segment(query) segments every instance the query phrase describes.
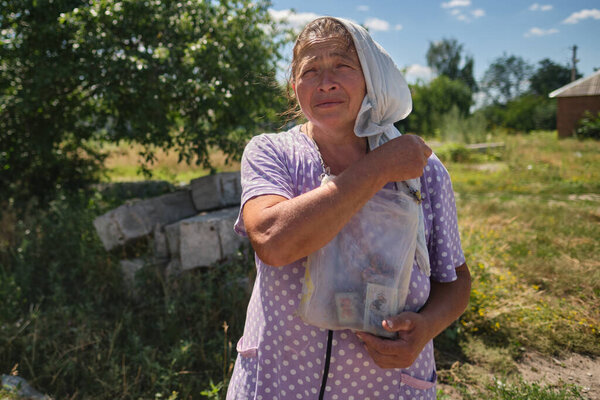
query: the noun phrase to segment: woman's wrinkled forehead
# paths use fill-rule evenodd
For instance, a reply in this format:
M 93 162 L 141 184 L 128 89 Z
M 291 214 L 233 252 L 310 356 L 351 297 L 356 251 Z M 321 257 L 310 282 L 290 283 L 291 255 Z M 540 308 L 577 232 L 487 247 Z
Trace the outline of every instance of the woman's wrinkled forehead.
M 326 38 L 320 37 L 315 37 L 305 43 L 301 51 L 297 54 L 298 60 L 301 63 L 316 50 L 319 51 L 326 50 L 331 54 L 338 55 L 345 58 L 354 59 L 358 59 L 356 49 L 352 43 L 348 44 L 348 42 L 342 38 L 336 37 L 330 37 Z

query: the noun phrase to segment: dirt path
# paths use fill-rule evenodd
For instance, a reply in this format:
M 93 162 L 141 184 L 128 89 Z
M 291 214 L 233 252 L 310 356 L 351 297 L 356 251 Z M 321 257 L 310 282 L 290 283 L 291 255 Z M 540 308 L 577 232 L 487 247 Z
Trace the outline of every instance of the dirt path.
M 530 382 L 542 382 L 546 384 L 555 384 L 561 381 L 579 386 L 584 397 L 591 400 L 600 400 L 600 359 L 594 359 L 577 354 L 572 354 L 563 358 L 549 358 L 538 353 L 529 352 L 525 354 L 522 360 L 517 366 L 524 380 Z
M 552 358 L 536 352 L 528 352 L 523 355 L 522 360 L 516 365 L 523 380 L 527 382 L 535 382 L 543 386 L 550 385 L 556 385 L 562 382 L 576 385 L 585 399 L 590 400 L 600 400 L 600 358 L 595 359 L 578 354 L 573 353 L 567 356 L 560 358 Z M 438 388 L 442 389 L 445 395 L 444 399 L 453 400 L 461 400 L 462 397 L 458 390 L 449 385 L 442 384 L 438 384 Z

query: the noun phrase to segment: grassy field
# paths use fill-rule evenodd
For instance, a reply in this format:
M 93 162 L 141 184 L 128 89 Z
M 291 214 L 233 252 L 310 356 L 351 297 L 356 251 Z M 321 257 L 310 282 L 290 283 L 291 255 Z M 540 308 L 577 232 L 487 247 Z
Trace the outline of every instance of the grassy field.
M 557 140 L 555 131 L 492 138 L 504 142 L 506 146 L 489 154 L 467 152 L 461 145 L 441 145 L 435 149 L 444 158 L 454 183 L 463 247 L 474 278 L 471 302 L 464 315 L 436 339 L 440 399 L 599 399 L 600 346 L 600 141 Z M 222 398 L 234 355 L 233 347 L 242 329 L 248 294 L 241 278 L 253 278 L 253 258 L 242 251 L 236 259 L 215 269 L 195 271 L 181 278 L 165 279 L 157 268 L 143 271 L 132 288 L 123 284 L 117 260 L 144 253 L 143 246 L 109 254 L 103 250 L 91 224 L 93 217 L 124 201 L 95 193 L 82 193 L 78 196 L 56 198 L 49 210 L 19 218 L 7 211 L 0 220 L 0 359 L 0 373 L 17 372 L 39 390 L 63 399 L 147 399 Z M 135 170 L 136 149 L 121 145 L 108 159 L 110 181 L 131 180 Z M 160 154 L 155 176 L 178 184 L 207 172 L 174 164 L 175 156 Z
M 108 182 L 139 181 L 145 179 L 144 175 L 140 174 L 140 163 L 144 160 L 139 154 L 143 147 L 139 145 L 122 142 L 118 145 L 111 144 L 102 146 L 108 156 L 105 163 L 107 169 L 105 179 Z M 153 179 L 165 180 L 175 184 L 187 184 L 191 180 L 200 176 L 207 175 L 210 171 L 200 166 L 190 165 L 178 162 L 178 155 L 174 152 L 166 152 L 160 149 L 155 149 L 156 161 L 153 165 L 148 165 L 148 169 L 151 171 Z M 216 151 L 211 152 L 211 162 L 215 165 L 218 172 L 231 171 L 239 170 L 239 162 L 224 163 L 226 158 L 222 152 Z
M 453 342 L 442 336 L 439 340 L 443 382 L 453 386 L 464 397 L 490 396 L 488 386 L 495 387 L 493 378 L 518 382 L 519 364 L 529 352 L 535 352 L 546 356 L 547 360 L 565 358 L 574 353 L 597 357 L 600 353 L 600 144 L 592 141 L 558 140 L 555 133 L 545 132 L 522 136 L 504 136 L 505 149 L 491 157 L 480 157 L 479 162 L 447 163 L 457 196 L 457 205 L 462 241 L 474 280 L 469 308 L 452 331 Z M 562 390 L 569 391 L 566 381 Z

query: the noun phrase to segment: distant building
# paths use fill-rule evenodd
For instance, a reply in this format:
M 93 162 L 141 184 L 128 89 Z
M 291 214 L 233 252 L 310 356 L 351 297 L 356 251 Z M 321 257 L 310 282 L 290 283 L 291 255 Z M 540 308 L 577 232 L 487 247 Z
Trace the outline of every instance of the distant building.
M 559 137 L 565 137 L 572 136 L 577 126 L 578 121 L 583 117 L 586 110 L 594 114 L 600 112 L 600 69 L 590 76 L 579 79 L 568 84 L 548 94 L 550 98 L 557 98 L 557 128 Z

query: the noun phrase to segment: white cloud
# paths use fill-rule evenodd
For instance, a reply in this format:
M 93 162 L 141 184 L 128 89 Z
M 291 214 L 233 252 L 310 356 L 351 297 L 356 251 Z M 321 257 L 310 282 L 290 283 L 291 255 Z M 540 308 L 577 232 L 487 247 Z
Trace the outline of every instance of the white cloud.
M 393 29 L 398 31 L 403 29 L 403 26 L 401 24 L 397 24 L 393 27 L 395 28 Z
M 371 30 L 376 31 L 389 31 L 390 27 L 390 24 L 386 21 L 376 18 L 370 17 L 372 18 L 367 18 L 364 24 L 364 26 Z
M 418 80 L 430 81 L 433 78 L 434 74 L 430 67 L 417 64 L 412 64 L 406 68 L 404 74 L 407 81 L 412 83 Z
M 558 30 L 553 28 L 544 30 L 544 29 L 534 27 L 524 34 L 525 37 L 538 37 L 550 35 L 555 34 L 559 32 Z
M 472 14 L 474 18 L 479 18 L 485 16 L 486 13 L 485 12 L 483 9 L 475 9 L 477 10 L 472 10 L 471 13 Z
M 296 29 L 301 29 L 309 22 L 321 16 L 311 12 L 295 13 L 288 9 L 284 10 L 277 10 L 269 9 L 269 13 L 273 19 L 290 27 Z
M 544 5 L 542 5 L 538 3 L 533 3 L 529 8 L 530 11 L 549 11 L 553 9 L 553 5 L 548 4 Z
M 471 5 L 470 0 L 452 0 L 447 3 L 442 3 L 442 7 L 447 8 L 450 15 L 454 16 L 457 20 L 465 22 L 470 22 L 474 19 L 480 18 L 486 15 L 486 11 L 480 8 L 476 9 L 471 9 L 457 8 L 460 7 L 467 7 Z
M 440 4 L 442 8 L 447 8 L 462 7 L 466 7 L 471 5 L 471 0 L 451 0 L 448 2 Z
M 476 19 L 480 18 L 486 15 L 485 10 L 481 9 L 472 10 L 467 14 L 455 9 L 451 13 L 457 20 L 468 23 L 472 21 L 473 18 Z
M 357 5 L 357 10 L 362 12 L 366 12 L 369 11 L 369 6 L 367 5 L 359 5 L 358 7 Z
M 585 19 L 591 18 L 595 19 L 600 20 L 600 10 L 596 9 L 584 9 L 580 11 L 572 14 L 567 18 L 562 23 L 571 24 L 576 24 Z

